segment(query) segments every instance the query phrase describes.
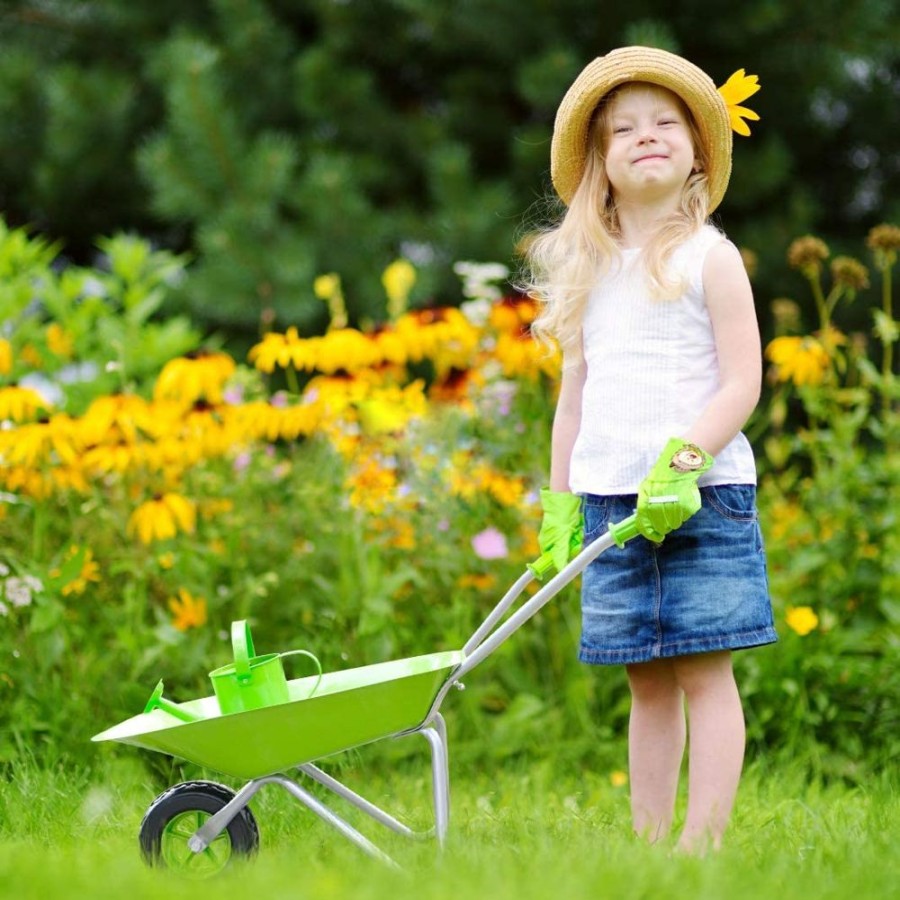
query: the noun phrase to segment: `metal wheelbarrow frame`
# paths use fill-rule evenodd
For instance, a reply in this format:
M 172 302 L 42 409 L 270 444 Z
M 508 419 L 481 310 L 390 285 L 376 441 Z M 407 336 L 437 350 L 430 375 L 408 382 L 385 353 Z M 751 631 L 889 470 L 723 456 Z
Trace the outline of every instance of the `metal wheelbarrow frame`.
M 220 715 L 214 696 L 182 704 L 201 719 L 184 723 L 160 709 L 131 718 L 93 737 L 95 741 L 115 740 L 167 753 L 248 780 L 237 792 L 211 782 L 190 782 L 174 786 L 159 796 L 149 808 L 141 827 L 141 844 L 146 860 L 206 875 L 224 866 L 232 852 L 246 854 L 256 851 L 259 834 L 247 804 L 264 785 L 277 785 L 370 856 L 396 867 L 391 857 L 284 771 L 292 768 L 397 834 L 418 840 L 434 837 L 442 847 L 448 832 L 450 812 L 450 781 L 447 731 L 440 708 L 451 688 L 463 689 L 462 679 L 536 614 L 600 554 L 636 535 L 633 515 L 584 548 L 572 561 L 499 625 L 527 586 L 551 567 L 545 556 L 520 576 L 459 651 L 449 651 L 324 675 L 324 692 L 306 699 L 304 692 L 311 678 L 290 681 L 291 702 L 241 713 Z M 315 765 L 316 760 L 372 741 L 420 733 L 430 745 L 434 826 L 425 832 L 416 832 Z M 414 696 L 395 714 L 392 701 L 374 715 L 375 727 L 356 731 L 334 721 L 335 704 L 351 704 L 348 714 L 386 698 L 390 702 L 407 683 Z M 273 742 L 266 740 L 242 744 L 241 733 L 271 734 L 274 727 L 281 751 L 272 756 L 252 750 Z M 335 726 L 335 734 L 324 728 L 304 744 L 303 737 L 316 723 Z M 315 713 L 316 704 L 330 702 L 327 717 Z M 215 848 L 230 837 L 224 858 Z M 377 689 L 388 681 L 395 683 L 388 693 Z M 199 792 L 203 803 L 190 807 Z M 372 715 L 356 716 L 371 722 Z

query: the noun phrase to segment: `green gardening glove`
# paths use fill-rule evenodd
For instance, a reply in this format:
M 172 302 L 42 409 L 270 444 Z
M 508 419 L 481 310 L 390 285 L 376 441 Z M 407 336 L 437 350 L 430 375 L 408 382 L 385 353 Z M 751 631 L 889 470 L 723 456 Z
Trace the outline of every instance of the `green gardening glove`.
M 671 438 L 668 442 L 661 455 L 639 488 L 636 516 L 636 528 L 644 537 L 655 542 L 661 542 L 665 535 L 678 528 L 701 508 L 701 500 L 697 482 L 700 476 L 712 467 L 714 459 L 696 445 L 677 438 Z
M 561 571 L 580 549 L 583 538 L 583 520 L 581 510 L 581 498 L 569 492 L 561 492 L 553 491 L 548 488 L 541 488 L 540 495 L 543 517 L 538 539 L 542 556 L 549 555 L 557 571 Z

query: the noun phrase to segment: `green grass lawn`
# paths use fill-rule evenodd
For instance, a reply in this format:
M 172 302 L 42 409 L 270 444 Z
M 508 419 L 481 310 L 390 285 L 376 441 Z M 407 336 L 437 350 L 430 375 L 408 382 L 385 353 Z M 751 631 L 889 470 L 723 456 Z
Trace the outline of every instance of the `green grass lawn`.
M 350 810 L 346 817 L 391 853 L 406 869 L 400 874 L 369 858 L 277 788 L 265 788 L 252 805 L 262 835 L 259 855 L 201 884 L 144 866 L 135 839 L 142 814 L 161 786 L 142 764 L 140 750 L 108 756 L 100 773 L 47 772 L 27 763 L 0 785 L 0 897 L 195 898 L 202 889 L 246 897 L 377 898 L 455 898 L 473 894 L 492 898 L 597 897 L 624 898 L 761 898 L 816 900 L 897 896 L 900 879 L 900 809 L 896 778 L 877 773 L 862 787 L 810 784 L 799 772 L 749 766 L 724 851 L 708 859 L 672 857 L 667 846 L 647 846 L 630 835 L 627 787 L 613 787 L 609 772 L 558 773 L 548 761 L 520 762 L 480 773 L 461 760 L 453 767 L 451 835 L 443 854 L 431 842 L 415 843 L 384 833 L 380 827 Z M 375 750 L 364 752 L 339 776 L 357 790 L 416 827 L 428 826 L 430 783 L 424 759 L 421 767 Z

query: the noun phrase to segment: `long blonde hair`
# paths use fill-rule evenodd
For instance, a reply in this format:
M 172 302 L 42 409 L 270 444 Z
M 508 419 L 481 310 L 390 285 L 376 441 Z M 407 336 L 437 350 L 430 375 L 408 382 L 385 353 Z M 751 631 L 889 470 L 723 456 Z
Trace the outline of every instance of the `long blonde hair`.
M 542 307 L 532 326 L 534 336 L 547 343 L 557 342 L 565 355 L 580 356 L 581 327 L 588 296 L 591 290 L 620 258 L 619 240 L 621 233 L 614 199 L 606 172 L 604 155 L 609 129 L 609 109 L 611 100 L 624 88 L 638 86 L 670 92 L 663 88 L 641 82 L 627 82 L 608 94 L 597 107 L 591 122 L 585 169 L 579 186 L 561 220 L 530 235 L 521 244 L 525 267 L 517 286 L 542 302 Z M 699 171 L 690 174 L 682 193 L 679 209 L 659 227 L 644 249 L 643 261 L 652 297 L 673 299 L 681 294 L 684 286 L 668 272 L 668 264 L 675 249 L 700 228 L 707 221 L 709 205 L 706 150 L 693 117 L 681 99 L 674 94 L 688 123 Z

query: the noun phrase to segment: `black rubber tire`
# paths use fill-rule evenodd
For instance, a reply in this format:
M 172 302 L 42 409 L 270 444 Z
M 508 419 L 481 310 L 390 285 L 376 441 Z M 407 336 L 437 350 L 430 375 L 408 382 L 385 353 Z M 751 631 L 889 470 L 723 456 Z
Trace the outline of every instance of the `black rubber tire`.
M 228 787 L 214 782 L 194 781 L 175 785 L 158 796 L 150 805 L 142 820 L 139 832 L 139 841 L 142 854 L 148 864 L 202 876 L 213 875 L 236 857 L 248 857 L 259 849 L 259 833 L 256 822 L 249 808 L 245 807 L 233 818 L 219 837 L 203 853 L 195 854 L 187 848 L 187 838 L 206 818 L 222 809 L 236 794 Z M 184 853 L 179 849 L 184 838 Z

